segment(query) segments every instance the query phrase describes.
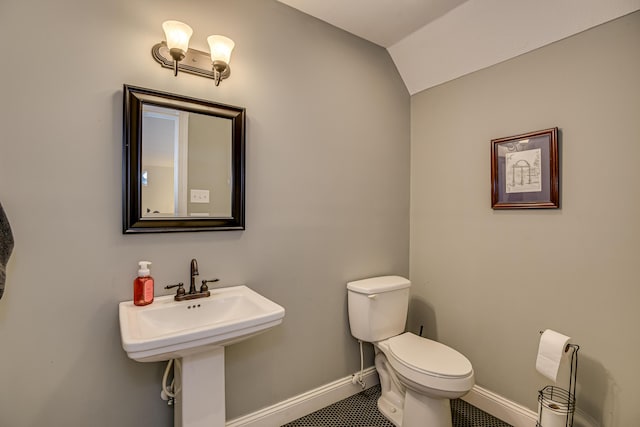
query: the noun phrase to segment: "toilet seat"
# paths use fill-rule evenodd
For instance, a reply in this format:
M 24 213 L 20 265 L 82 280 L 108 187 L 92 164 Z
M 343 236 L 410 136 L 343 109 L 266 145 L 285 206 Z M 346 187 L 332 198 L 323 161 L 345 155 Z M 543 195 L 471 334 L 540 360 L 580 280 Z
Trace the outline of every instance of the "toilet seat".
M 472 371 L 472 366 L 468 359 L 460 353 L 453 349 L 441 343 L 407 332 L 392 338 L 388 340 L 389 348 L 391 352 L 399 362 L 410 368 L 425 374 L 446 378 L 458 378 L 468 376 Z
M 381 348 L 386 349 L 385 353 L 390 363 L 400 376 L 417 386 L 422 386 L 432 390 L 453 391 L 468 391 L 474 384 L 474 373 L 471 363 L 465 356 L 453 349 L 443 344 L 407 332 L 388 339 Z

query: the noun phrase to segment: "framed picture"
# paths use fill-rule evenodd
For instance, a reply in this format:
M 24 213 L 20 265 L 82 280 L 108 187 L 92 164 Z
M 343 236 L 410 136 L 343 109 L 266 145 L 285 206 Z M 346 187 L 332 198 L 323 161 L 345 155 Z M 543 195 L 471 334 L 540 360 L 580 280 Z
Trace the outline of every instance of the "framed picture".
M 559 208 L 559 170 L 558 147 L 558 128 L 553 128 L 504 138 L 491 140 L 491 167 L 492 209 Z

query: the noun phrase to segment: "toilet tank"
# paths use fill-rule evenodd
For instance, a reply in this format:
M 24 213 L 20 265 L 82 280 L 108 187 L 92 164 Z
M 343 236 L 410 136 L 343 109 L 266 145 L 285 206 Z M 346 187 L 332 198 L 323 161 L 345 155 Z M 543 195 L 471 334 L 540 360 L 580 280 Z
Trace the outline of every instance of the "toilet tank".
M 384 276 L 349 282 L 347 286 L 348 294 L 348 309 L 351 334 L 357 339 L 368 342 L 376 342 L 386 339 L 404 332 L 406 321 L 409 297 L 409 288 L 411 283 L 408 279 L 398 276 Z

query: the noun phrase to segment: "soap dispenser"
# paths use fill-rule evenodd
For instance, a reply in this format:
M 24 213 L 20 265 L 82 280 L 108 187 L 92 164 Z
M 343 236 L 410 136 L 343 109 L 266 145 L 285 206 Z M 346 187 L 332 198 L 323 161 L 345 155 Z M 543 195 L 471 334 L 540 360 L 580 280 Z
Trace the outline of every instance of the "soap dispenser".
M 134 281 L 134 304 L 138 306 L 144 306 L 152 303 L 154 298 L 154 280 L 150 275 L 150 271 L 148 267 L 152 262 L 147 261 L 140 261 L 139 264 L 138 276 Z

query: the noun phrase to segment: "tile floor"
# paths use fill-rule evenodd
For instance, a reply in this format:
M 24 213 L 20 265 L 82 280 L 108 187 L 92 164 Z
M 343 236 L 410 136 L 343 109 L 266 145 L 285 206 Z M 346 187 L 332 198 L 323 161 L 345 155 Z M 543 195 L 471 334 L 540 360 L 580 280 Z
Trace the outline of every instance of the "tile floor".
M 377 385 L 327 407 L 287 424 L 281 427 L 395 427 L 378 411 L 376 402 L 380 394 L 380 386 Z M 511 427 L 511 426 L 467 403 L 459 399 L 451 401 L 453 427 Z

